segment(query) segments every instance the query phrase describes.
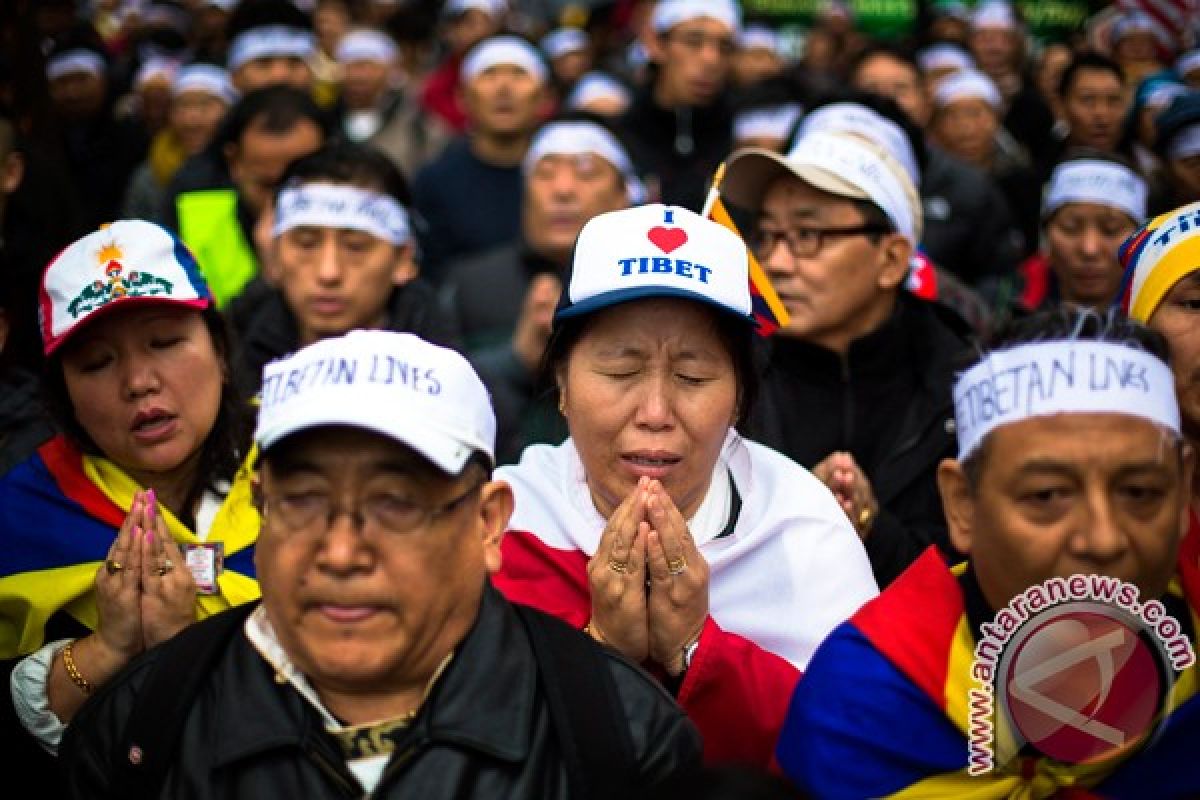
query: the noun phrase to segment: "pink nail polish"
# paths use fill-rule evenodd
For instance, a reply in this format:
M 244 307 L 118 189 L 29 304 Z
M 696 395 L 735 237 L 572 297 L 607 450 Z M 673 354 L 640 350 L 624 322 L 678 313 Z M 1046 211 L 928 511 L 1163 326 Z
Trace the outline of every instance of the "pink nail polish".
M 133 534 L 135 538 L 141 537 L 143 532 L 141 527 L 137 525 L 133 526 Z
M 156 512 L 156 495 L 154 489 L 149 489 L 147 492 L 147 512 L 152 516 L 154 516 Z
M 149 529 L 146 532 L 147 543 L 153 544 L 154 538 L 154 534 L 153 530 Z

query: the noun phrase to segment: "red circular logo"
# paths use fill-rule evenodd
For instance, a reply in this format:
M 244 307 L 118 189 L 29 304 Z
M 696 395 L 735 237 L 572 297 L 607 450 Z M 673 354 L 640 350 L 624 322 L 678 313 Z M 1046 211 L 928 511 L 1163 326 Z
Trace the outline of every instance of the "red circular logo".
M 1076 764 L 1102 761 L 1138 744 L 1151 729 L 1163 704 L 1167 688 L 1161 672 L 1160 655 L 1140 636 L 1137 628 L 1105 610 L 1073 604 L 1059 607 L 1032 622 L 1027 634 L 1012 643 L 1006 666 L 1001 672 L 1000 694 L 1017 734 L 1045 755 L 1062 762 Z

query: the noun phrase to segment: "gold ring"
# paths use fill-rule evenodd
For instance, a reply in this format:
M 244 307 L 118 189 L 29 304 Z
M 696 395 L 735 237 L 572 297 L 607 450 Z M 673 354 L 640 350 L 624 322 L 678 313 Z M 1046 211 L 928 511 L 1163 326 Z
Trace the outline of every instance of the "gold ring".
M 864 528 L 868 526 L 872 519 L 872 513 L 869 507 L 864 507 L 860 512 L 858 516 L 858 525 L 860 528 Z
M 608 564 L 608 568 L 612 571 L 619 574 L 626 574 L 628 571 L 628 562 L 619 562 L 610 558 Z
M 124 565 L 117 561 L 111 559 L 105 560 L 105 567 L 108 574 L 114 575 L 124 569 Z
M 156 568 L 155 572 L 160 577 L 164 576 L 168 573 L 173 570 L 175 566 L 170 559 L 164 559 L 160 566 Z
M 673 576 L 678 575 L 686 571 L 688 565 L 685 558 L 683 556 L 673 560 L 668 560 L 667 564 L 669 574 Z

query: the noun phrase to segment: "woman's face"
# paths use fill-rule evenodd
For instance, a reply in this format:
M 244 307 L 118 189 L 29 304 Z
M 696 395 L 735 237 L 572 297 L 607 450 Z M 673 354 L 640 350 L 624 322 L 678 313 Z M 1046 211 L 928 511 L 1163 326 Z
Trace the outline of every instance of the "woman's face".
M 212 430 L 219 408 L 225 368 L 199 311 L 163 305 L 136 305 L 105 315 L 81 331 L 63 348 L 62 367 L 67 391 L 78 422 L 104 455 L 143 483 L 146 475 L 168 475 L 188 466 Z
M 678 299 L 649 299 L 623 304 L 598 313 L 569 355 L 558 376 L 564 415 L 584 466 L 591 495 L 598 511 L 606 518 L 629 495 L 642 475 L 660 480 L 686 519 L 693 515 L 703 499 L 728 430 L 735 420 L 739 395 L 732 355 L 722 341 L 712 312 L 695 302 Z
M 196 91 L 182 92 L 172 103 L 170 114 L 170 122 L 185 152 L 189 155 L 195 155 L 201 151 L 209 144 L 227 108 L 226 104 L 219 98 L 206 92 Z
M 1054 213 L 1046 225 L 1045 231 L 1050 264 L 1057 279 L 1063 300 L 1084 306 L 1105 307 L 1113 301 L 1119 288 L 1122 272 L 1118 257 L 1118 246 L 1136 229 L 1135 221 L 1119 210 L 1094 203 L 1080 202 L 1067 204 Z

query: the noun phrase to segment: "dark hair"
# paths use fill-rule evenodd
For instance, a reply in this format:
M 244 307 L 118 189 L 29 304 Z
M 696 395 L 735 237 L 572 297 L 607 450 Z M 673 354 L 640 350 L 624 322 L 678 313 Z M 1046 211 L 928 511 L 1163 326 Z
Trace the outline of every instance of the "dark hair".
M 803 106 L 809 104 L 811 91 L 796 72 L 786 71 L 780 74 L 766 77 L 740 89 L 732 99 L 735 112 L 743 112 L 763 108 L 770 108 L 794 102 Z
M 902 64 L 913 72 L 919 83 L 924 83 L 924 76 L 916 57 L 909 49 L 885 42 L 876 42 L 866 46 L 850 62 L 847 74 L 852 82 L 864 64 L 874 58 L 886 58 Z
M 289 164 L 282 176 L 279 185 L 280 190 L 292 186 L 324 180 L 339 184 L 344 184 L 377 191 L 390 196 L 406 207 L 412 206 L 410 187 L 404 176 L 391 160 L 376 149 L 368 145 L 353 143 L 338 138 L 329 141 L 313 153 L 299 158 Z
M 241 0 L 231 15 L 226 26 L 226 31 L 229 41 L 246 31 L 262 27 L 279 25 L 302 30 L 311 31 L 313 26 L 310 17 L 289 0 Z
M 1064 98 L 1072 88 L 1079 72 L 1086 69 L 1110 72 L 1116 77 L 1119 83 L 1124 84 L 1124 73 L 1120 65 L 1114 60 L 1104 55 L 1094 51 L 1085 51 L 1075 55 L 1062 74 L 1057 88 L 1059 97 Z
M 822 96 L 806 113 L 811 113 L 824 106 L 836 103 L 852 103 L 868 108 L 899 126 L 904 133 L 913 151 L 920 174 L 925 171 L 928 160 L 928 151 L 926 146 L 924 133 L 893 99 L 871 92 L 854 89 L 843 89 Z
M 1011 320 L 996 330 L 983 349 L 964 358 L 961 370 L 965 371 L 982 362 L 990 352 L 1009 349 L 1020 345 L 1060 340 L 1106 342 L 1117 344 L 1148 353 L 1165 363 L 1169 364 L 1167 341 L 1161 334 L 1124 315 L 1115 308 L 1102 313 L 1089 308 L 1065 305 L 1058 308 Z M 987 436 L 978 448 L 961 464 L 971 486 L 977 486 L 986 462 Z
M 275 85 L 254 90 L 246 94 L 228 110 L 210 146 L 210 152 L 222 159 L 226 144 L 238 144 L 249 128 L 259 125 L 268 133 L 281 134 L 292 130 L 302 121 L 307 120 L 316 125 L 325 137 L 329 135 L 330 125 L 328 117 L 316 104 L 309 93 L 293 87 L 284 85 Z
M 196 476 L 188 491 L 185 509 L 189 509 L 205 490 L 217 490 L 219 483 L 233 478 L 248 448 L 253 418 L 233 381 L 231 363 L 231 334 L 226 320 L 214 306 L 199 312 L 223 367 L 224 375 L 217 416 L 212 428 L 202 444 Z M 79 422 L 66 385 L 60 351 L 45 360 L 42 376 L 42 394 L 51 416 L 68 439 L 86 454 L 104 455 Z
M 737 422 L 747 418 L 758 397 L 760 381 L 754 330 L 750 323 L 706 304 L 697 303 L 709 313 L 721 342 L 725 345 L 733 364 L 738 392 Z M 539 372 L 539 385 L 544 393 L 557 394 L 557 374 L 565 365 L 575 347 L 604 309 L 600 311 L 556 321 L 544 352 Z M 569 275 L 563 282 L 569 282 Z

